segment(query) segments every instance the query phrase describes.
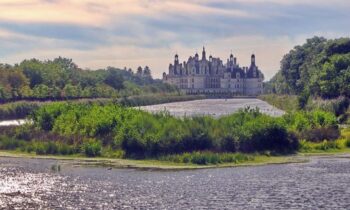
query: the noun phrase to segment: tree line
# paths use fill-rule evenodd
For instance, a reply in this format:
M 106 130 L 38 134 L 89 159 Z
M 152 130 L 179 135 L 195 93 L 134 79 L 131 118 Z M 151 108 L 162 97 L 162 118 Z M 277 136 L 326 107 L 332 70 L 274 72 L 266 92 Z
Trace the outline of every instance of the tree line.
M 309 96 L 320 97 L 327 99 L 336 98 L 340 96 L 350 97 L 350 38 L 343 38 L 328 40 L 322 37 L 314 37 L 307 40 L 305 44 L 295 47 L 287 54 L 282 58 L 280 71 L 269 81 L 265 85 L 265 93 L 290 94 L 300 95 L 306 101 Z
M 170 85 L 164 84 L 159 80 L 152 78 L 150 67 L 139 67 L 135 73 L 130 69 L 120 69 L 112 67 L 107 67 L 106 69 L 92 70 L 84 70 L 78 67 L 71 59 L 59 57 L 52 60 L 42 61 L 35 59 L 25 60 L 18 64 L 12 65 L 4 64 L 0 64 L 0 102 L 13 101 L 27 99 L 32 100 L 56 100 L 80 98 L 113 98 L 122 96 L 139 95 L 143 93 L 175 92 L 177 90 Z

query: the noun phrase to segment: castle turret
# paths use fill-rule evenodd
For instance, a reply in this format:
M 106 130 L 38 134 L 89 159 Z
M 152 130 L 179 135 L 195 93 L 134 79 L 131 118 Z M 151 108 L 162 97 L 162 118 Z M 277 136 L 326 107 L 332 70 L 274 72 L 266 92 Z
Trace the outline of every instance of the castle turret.
M 252 54 L 251 59 L 251 65 L 254 66 L 255 66 L 255 56 L 256 55 Z
M 203 47 L 202 56 L 202 60 L 206 60 L 206 53 L 204 45 Z
M 179 64 L 178 53 L 177 55 L 176 53 L 174 62 L 175 66 Z

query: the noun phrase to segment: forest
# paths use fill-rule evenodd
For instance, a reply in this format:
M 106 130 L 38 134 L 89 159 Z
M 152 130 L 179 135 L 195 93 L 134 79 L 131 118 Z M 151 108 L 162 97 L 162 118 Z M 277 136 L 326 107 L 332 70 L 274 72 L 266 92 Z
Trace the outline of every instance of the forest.
M 152 78 L 150 67 L 140 67 L 134 72 L 130 69 L 119 69 L 112 67 L 107 67 L 106 69 L 90 70 L 79 68 L 71 59 L 59 57 L 53 60 L 40 61 L 36 59 L 26 60 L 12 66 L 7 64 L 0 64 L 0 102 L 5 102 L 23 100 L 58 100 L 88 98 L 114 98 L 135 95 L 147 94 L 177 92 L 175 88 L 160 81 Z
M 343 38 L 328 40 L 322 37 L 314 37 L 306 40 L 306 43 L 300 46 L 295 46 L 289 53 L 285 55 L 281 61 L 281 65 L 280 69 L 274 77 L 269 81 L 265 83 L 265 95 L 258 97 L 277 107 L 286 111 L 304 110 L 309 111 L 319 109 L 334 113 L 338 118 L 338 122 L 342 124 L 350 124 L 350 38 Z
M 350 96 L 350 38 L 341 38 L 328 40 L 322 37 L 314 37 L 308 40 L 303 45 L 294 47 L 289 53 L 285 55 L 281 61 L 281 66 L 280 70 L 270 81 L 265 84 L 265 93 L 285 94 L 298 95 L 305 98 L 309 96 L 316 97 L 320 97 L 324 99 L 333 99 L 341 96 L 349 98 Z

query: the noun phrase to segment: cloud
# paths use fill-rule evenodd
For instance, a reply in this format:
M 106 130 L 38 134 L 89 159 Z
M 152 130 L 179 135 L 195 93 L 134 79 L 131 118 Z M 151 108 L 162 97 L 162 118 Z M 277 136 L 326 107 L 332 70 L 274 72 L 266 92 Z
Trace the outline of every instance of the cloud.
M 3 21 L 8 21 L 20 23 L 62 23 L 78 25 L 101 26 L 112 23 L 124 22 L 123 18 L 127 16 L 142 16 L 158 18 L 171 14 L 176 15 L 196 16 L 218 14 L 225 16 L 247 18 L 253 18 L 258 16 L 239 10 L 228 10 L 209 7 L 198 3 L 194 3 L 190 1 L 156 0 L 102 0 L 96 1 L 88 0 L 84 1 L 78 0 L 2 0 L 0 3 L 0 19 Z
M 273 4 L 286 5 L 288 6 L 293 5 L 311 5 L 316 7 L 319 6 L 326 6 L 337 7 L 350 6 L 350 2 L 347 0 L 331 0 L 333 1 L 325 0 L 194 0 L 195 2 L 216 3 L 233 3 L 231 4 L 238 3 L 247 4 L 251 5 L 256 4 L 262 5 L 260 4 L 265 4 L 265 5 L 273 3 Z
M 107 66 L 133 67 L 149 65 L 153 70 L 154 76 L 159 77 L 173 59 L 174 54 L 178 52 L 183 61 L 206 44 L 208 52 L 225 60 L 232 49 L 241 65 L 249 65 L 250 54 L 254 52 L 257 56 L 258 64 L 264 72 L 266 77 L 270 78 L 278 69 L 280 60 L 294 45 L 303 43 L 305 39 L 311 37 L 315 34 L 333 38 L 337 36 L 349 36 L 350 29 L 348 28 L 350 16 L 348 12 L 350 1 L 344 0 L 327 1 L 323 0 L 98 0 L 0 0 L 0 52 L 1 62 L 16 63 L 28 58 L 51 59 L 58 56 L 72 57 L 76 63 L 84 68 L 103 68 Z

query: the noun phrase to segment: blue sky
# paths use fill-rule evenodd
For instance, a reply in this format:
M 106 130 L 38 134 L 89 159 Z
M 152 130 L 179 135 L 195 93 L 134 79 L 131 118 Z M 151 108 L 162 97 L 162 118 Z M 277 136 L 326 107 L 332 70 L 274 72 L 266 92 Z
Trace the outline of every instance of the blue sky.
M 248 65 L 250 54 L 255 53 L 257 57 L 257 63 L 268 79 L 276 73 L 279 68 L 279 61 L 294 45 L 301 44 L 308 38 L 318 35 L 328 38 L 334 38 L 350 35 L 350 1 L 344 0 L 215 0 L 94 0 L 0 0 L 0 62 L 13 64 L 29 58 L 50 59 L 60 56 L 72 58 L 80 67 L 94 69 L 108 66 L 125 67 L 150 66 L 155 77 L 160 77 L 162 72 L 166 70 L 176 52 L 180 55 L 180 59 L 184 60 L 198 51 L 205 45 L 208 53 L 225 60 L 232 51 L 242 66 Z

